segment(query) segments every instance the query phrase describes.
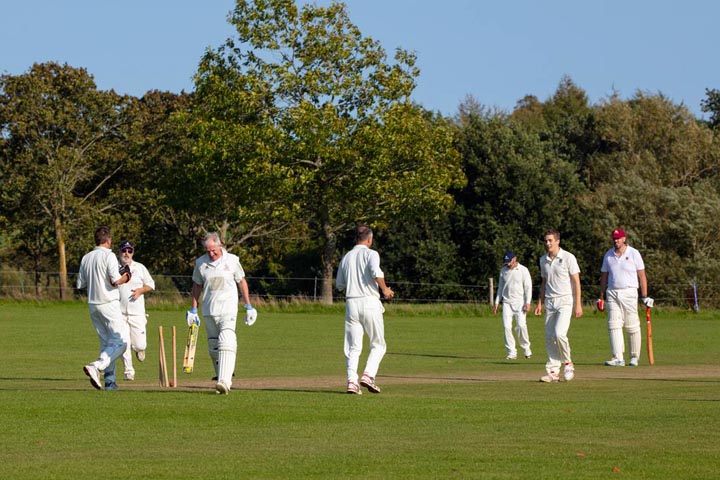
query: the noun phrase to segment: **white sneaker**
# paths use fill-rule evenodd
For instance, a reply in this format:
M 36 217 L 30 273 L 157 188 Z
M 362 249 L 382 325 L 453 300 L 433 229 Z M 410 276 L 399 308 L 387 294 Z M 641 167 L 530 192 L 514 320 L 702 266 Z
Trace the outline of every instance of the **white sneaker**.
M 632 356 L 629 362 L 629 366 L 633 367 L 637 367 L 639 363 L 639 357 L 635 356 Z
M 531 359 L 532 357 L 532 352 L 528 350 L 528 351 L 525 352 L 525 358 L 527 359 Z
M 215 387 L 217 395 L 218 394 L 222 394 L 226 395 L 230 393 L 230 388 L 225 382 L 221 381 L 218 381 Z
M 517 355 L 512 355 L 510 354 L 506 356 L 506 360 L 515 360 L 517 359 Z
M 134 378 L 134 373 L 125 373 L 124 376 L 124 380 L 129 381 L 134 381 L 135 377 Z
M 346 393 L 350 394 L 354 394 L 361 395 L 362 393 L 358 384 L 354 382 L 348 382 Z
M 142 351 L 136 351 L 136 357 L 139 362 L 144 362 L 146 357 L 146 353 L 145 350 L 140 350 Z
M 102 386 L 99 375 L 99 370 L 94 365 L 88 364 L 83 369 L 84 373 L 88 376 L 93 387 L 98 390 L 102 390 Z
M 374 393 L 379 393 L 381 392 L 380 388 L 376 385 L 374 381 L 374 377 L 369 376 L 367 373 L 364 373 L 360 380 L 360 385 L 368 389 L 369 392 Z
M 559 374 L 554 372 L 548 372 L 548 373 L 540 378 L 540 382 L 549 383 L 555 382 L 559 382 Z
M 563 376 L 565 381 L 570 381 L 574 378 L 575 374 L 574 367 L 573 363 L 569 362 L 565 364 L 564 369 Z
M 620 359 L 614 358 L 605 362 L 605 366 L 620 367 L 624 367 L 625 363 L 623 359 Z

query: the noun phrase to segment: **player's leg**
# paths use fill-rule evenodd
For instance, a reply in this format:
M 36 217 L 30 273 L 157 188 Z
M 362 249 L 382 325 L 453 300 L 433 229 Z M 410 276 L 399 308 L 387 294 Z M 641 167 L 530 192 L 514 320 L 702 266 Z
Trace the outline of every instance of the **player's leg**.
M 605 305 L 606 311 L 611 354 L 611 359 L 605 362 L 605 366 L 624 366 L 624 338 L 622 330 L 623 325 L 624 307 L 619 295 L 620 290 L 608 289 Z
M 640 320 L 638 310 L 638 293 L 636 289 L 623 289 L 621 297 L 624 315 L 623 320 L 624 328 L 628 335 L 628 340 L 630 352 L 630 366 L 638 366 L 641 350 L 641 341 L 642 337 L 641 333 Z
M 232 386 L 232 377 L 235 367 L 237 351 L 236 320 L 236 315 L 221 316 L 217 325 L 219 331 L 217 344 L 218 350 L 218 380 L 216 386 L 216 390 L 220 393 L 227 394 Z
M 116 388 L 115 367 L 115 363 L 121 356 L 126 348 L 125 338 L 129 335 L 126 331 L 128 327 L 120 311 L 119 302 L 111 302 L 106 304 L 93 306 L 95 307 L 91 312 L 91 316 L 100 340 L 101 349 L 100 354 L 97 360 L 86 366 L 85 371 L 91 379 L 92 384 L 97 388 L 92 374 L 93 372 L 87 368 L 91 366 L 100 371 L 104 371 L 104 381 L 106 388 L 109 386 Z
M 573 379 L 575 375 L 574 365 L 572 361 L 570 344 L 568 334 L 573 312 L 573 301 L 572 296 L 568 296 L 559 298 L 557 303 L 558 310 L 557 319 L 555 325 L 555 335 L 557 347 L 559 354 L 560 361 L 563 366 L 563 375 L 565 380 L 569 381 Z
M 218 319 L 215 316 L 205 315 L 202 322 L 205 326 L 207 335 L 208 351 L 215 373 L 215 377 L 219 378 L 219 374 L 218 372 L 219 366 L 218 362 L 219 356 L 218 340 L 220 331 L 217 323 Z
M 344 336 L 344 349 L 348 384 L 352 383 L 358 386 L 358 373 L 357 373 L 360 355 L 362 351 L 363 341 L 363 328 L 360 322 L 360 315 L 361 299 L 348 299 L 346 302 L 345 327 Z
M 507 357 L 505 358 L 515 360 L 517 357 L 516 343 L 512 328 L 514 313 L 512 306 L 508 303 L 503 302 L 502 309 L 502 317 L 504 333 L 504 345 L 506 349 Z
M 379 369 L 380 364 L 387 350 L 384 334 L 384 320 L 383 318 L 384 308 L 379 299 L 373 298 L 366 298 L 364 301 L 364 309 L 361 316 L 361 322 L 365 331 L 369 339 L 369 354 L 363 374 L 360 383 L 373 393 L 379 393 L 380 389 L 375 384 L 375 378 Z
M 130 315 L 128 318 L 128 322 L 130 333 L 130 344 L 127 349 L 127 353 L 132 349 L 135 353 L 139 361 L 144 361 L 145 357 L 145 352 L 147 348 L 147 336 L 146 332 L 147 326 L 147 315 Z
M 556 325 L 559 313 L 555 308 L 552 301 L 546 299 L 545 304 L 545 343 L 547 355 L 546 369 L 547 375 L 541 377 L 541 381 L 550 382 L 559 381 L 559 372 L 561 364 L 560 357 L 560 353 L 558 349 L 556 337 L 555 338 Z
M 532 357 L 531 345 L 527 325 L 527 314 L 522 310 L 522 306 L 516 311 L 516 320 L 517 324 L 516 329 L 518 338 L 518 342 L 519 346 L 523 349 L 525 357 L 528 358 Z
M 124 371 L 124 379 L 128 381 L 134 380 L 135 376 L 135 372 L 132 361 L 132 345 L 133 347 L 132 338 L 132 327 L 130 324 L 130 316 L 123 314 L 123 318 L 128 324 L 128 329 L 124 330 L 123 333 L 128 335 L 123 339 L 127 346 L 121 357 Z

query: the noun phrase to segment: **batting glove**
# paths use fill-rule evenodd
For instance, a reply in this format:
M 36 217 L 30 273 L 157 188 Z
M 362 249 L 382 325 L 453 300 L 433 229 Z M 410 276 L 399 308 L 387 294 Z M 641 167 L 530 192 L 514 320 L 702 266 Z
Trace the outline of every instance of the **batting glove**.
M 189 327 L 193 324 L 197 324 L 199 327 L 201 323 L 201 322 L 200 318 L 197 312 L 198 312 L 197 308 L 191 308 L 190 310 L 186 311 L 186 320 Z
M 642 297 L 641 300 L 644 305 L 649 308 L 652 308 L 654 305 L 654 301 L 652 298 L 648 297 Z
M 244 321 L 247 326 L 251 326 L 256 322 L 257 316 L 257 310 L 253 308 L 250 304 L 246 304 L 245 306 L 246 312 Z

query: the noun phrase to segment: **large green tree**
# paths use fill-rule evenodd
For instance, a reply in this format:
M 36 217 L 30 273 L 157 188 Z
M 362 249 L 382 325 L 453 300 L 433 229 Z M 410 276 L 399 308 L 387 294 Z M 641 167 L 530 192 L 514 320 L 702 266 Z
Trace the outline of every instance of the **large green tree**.
M 26 241 L 36 237 L 36 232 L 51 231 L 54 237 L 61 296 L 67 293 L 67 243 L 74 230 L 93 217 L 101 216 L 113 207 L 114 198 L 97 195 L 121 168 L 124 162 L 123 148 L 118 148 L 125 99 L 112 92 L 98 91 L 91 75 L 84 69 L 50 62 L 34 65 L 23 75 L 0 75 L 0 128 L 4 141 L 2 160 L 2 203 L 15 233 Z M 35 255 L 42 253 L 36 249 L 48 244 L 43 238 L 35 242 Z
M 379 43 L 364 36 L 350 20 L 344 3 L 333 3 L 324 9 L 310 4 L 299 7 L 291 0 L 239 0 L 229 19 L 238 33 L 218 49 L 207 52 L 198 75 L 199 85 L 232 69 L 238 72 L 233 84 L 235 90 L 243 93 L 241 110 L 252 115 L 253 128 L 239 136 L 243 149 L 230 158 L 237 175 L 248 185 L 261 184 L 267 199 L 279 194 L 288 213 L 296 212 L 301 215 L 310 233 L 321 245 L 322 300 L 332 302 L 333 272 L 338 253 L 338 237 L 360 221 L 382 226 L 396 212 L 424 209 L 430 215 L 439 213 L 452 204 L 446 189 L 463 181 L 449 126 L 409 101 L 418 73 L 414 54 L 398 48 L 391 62 Z M 239 115 L 235 122 L 240 124 L 249 122 L 247 115 Z M 231 138 L 225 136 L 214 144 L 230 144 Z

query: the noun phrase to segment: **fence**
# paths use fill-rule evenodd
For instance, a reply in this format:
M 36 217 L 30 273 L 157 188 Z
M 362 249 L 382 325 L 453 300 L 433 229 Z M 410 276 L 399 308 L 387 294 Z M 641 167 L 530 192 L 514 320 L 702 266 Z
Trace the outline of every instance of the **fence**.
M 61 292 L 58 272 L 0 271 L 0 299 L 67 300 L 82 298 L 84 293 L 74 289 L 76 273 L 68 273 L 68 287 L 65 292 Z M 488 279 L 487 284 L 477 285 L 400 282 L 388 282 L 396 293 L 395 302 L 406 303 L 490 303 L 495 293 L 493 279 Z M 295 278 L 247 277 L 252 297 L 268 300 L 294 300 L 319 301 L 321 297 L 321 277 Z M 672 284 L 650 285 L 650 294 L 659 306 L 683 307 L 692 309 L 720 307 L 720 284 Z M 187 301 L 192 281 L 190 276 L 172 275 L 152 275 L 157 287 L 149 300 L 170 303 Z M 599 290 L 599 285 L 583 284 L 584 302 L 589 305 L 593 304 Z M 344 298 L 335 291 L 335 300 L 340 301 Z M 537 298 L 537 284 L 533 299 Z

